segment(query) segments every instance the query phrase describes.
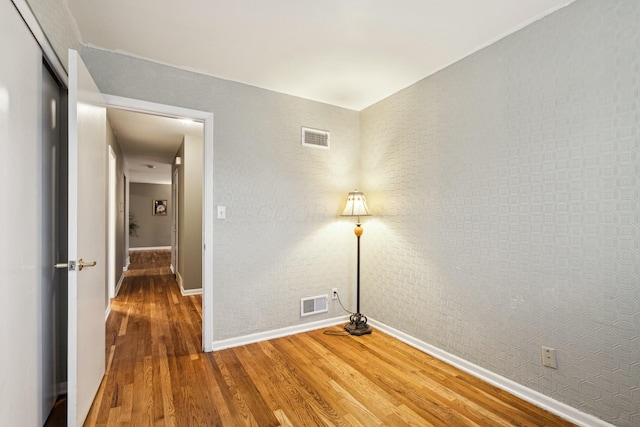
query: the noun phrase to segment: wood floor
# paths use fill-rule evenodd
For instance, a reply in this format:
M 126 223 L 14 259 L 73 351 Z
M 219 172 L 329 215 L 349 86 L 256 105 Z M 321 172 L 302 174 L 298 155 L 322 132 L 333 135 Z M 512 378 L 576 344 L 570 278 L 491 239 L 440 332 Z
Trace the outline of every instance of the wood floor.
M 206 354 L 201 352 L 201 298 L 197 296 L 182 297 L 168 267 L 169 253 L 133 253 L 133 265 L 124 281 L 120 294 L 112 303 L 112 310 L 107 323 L 107 372 L 85 425 L 167 426 L 404 426 L 567 426 L 571 424 L 410 347 L 378 331 L 371 335 L 359 337 L 330 335 L 321 330 Z M 337 327 L 329 329 L 338 334 L 342 330 Z

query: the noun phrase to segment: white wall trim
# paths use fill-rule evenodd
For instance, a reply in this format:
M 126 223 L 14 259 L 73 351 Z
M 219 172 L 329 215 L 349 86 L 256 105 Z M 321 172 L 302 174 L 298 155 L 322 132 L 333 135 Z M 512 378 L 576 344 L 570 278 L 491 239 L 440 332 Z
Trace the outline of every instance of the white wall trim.
M 468 361 L 422 341 L 387 325 L 369 318 L 369 322 L 372 326 L 389 335 L 411 346 L 497 387 L 534 405 L 544 409 L 580 426 L 591 427 L 614 427 L 613 425 L 545 395 L 472 363 Z
M 192 289 L 186 290 L 183 285 L 184 282 L 179 272 L 176 275 L 176 282 L 178 283 L 182 296 L 184 296 L 199 295 L 203 293 L 203 289 L 201 288 Z
M 33 12 L 28 4 L 25 0 L 11 0 L 20 14 L 42 50 L 44 57 L 64 86 L 68 88 L 68 74 L 63 65 L 49 41 Z
M 118 232 L 117 228 L 118 212 L 117 189 L 118 173 L 117 169 L 118 157 L 111 144 L 107 145 L 107 195 L 108 205 L 106 214 L 107 220 L 107 248 L 106 252 L 107 272 L 106 278 L 107 282 L 108 296 L 109 300 L 117 295 L 116 261 L 117 257 L 117 240 Z
M 114 297 L 118 296 L 119 292 L 123 282 L 125 275 L 126 274 L 121 274 L 120 278 L 116 286 L 115 290 Z M 123 270 L 124 272 L 124 269 Z
M 557 415 L 580 426 L 591 427 L 616 427 L 611 424 L 538 392 L 429 344 L 385 324 L 369 318 L 369 323 L 379 330 L 415 348 L 497 387 L 534 405 Z M 343 323 L 348 322 L 348 315 L 257 333 L 217 341 L 213 341 L 213 351 L 221 350 L 310 331 Z
M 170 250 L 171 248 L 171 246 L 156 246 L 154 247 L 133 247 L 129 248 L 129 251 L 141 251 L 160 250 Z
M 179 286 L 181 293 L 184 289 L 183 285 L 183 281 L 182 277 L 178 271 L 175 275 L 176 277 L 176 281 Z
M 111 312 L 110 299 L 108 303 L 105 311 L 105 323 L 108 319 L 108 317 Z
M 345 315 L 318 321 L 305 323 L 298 325 L 258 333 L 257 333 L 216 341 L 213 342 L 213 351 L 216 351 L 268 340 L 297 334 L 349 322 L 349 317 Z
M 192 289 L 186 290 L 181 286 L 180 288 L 182 296 L 186 296 L 201 295 L 202 293 L 202 288 Z

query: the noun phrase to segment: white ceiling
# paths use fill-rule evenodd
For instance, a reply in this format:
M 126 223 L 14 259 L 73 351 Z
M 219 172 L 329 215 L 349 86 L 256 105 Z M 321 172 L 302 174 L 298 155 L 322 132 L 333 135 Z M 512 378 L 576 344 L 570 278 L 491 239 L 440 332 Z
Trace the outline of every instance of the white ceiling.
M 117 109 L 110 108 L 106 110 L 108 119 L 121 147 L 129 169 L 129 182 L 164 184 L 171 184 L 171 166 L 185 135 L 191 135 L 203 139 L 203 127 L 201 123 Z
M 83 44 L 255 86 L 359 111 L 548 14 L 575 0 L 352 0 L 276 0 L 192 0 L 180 2 L 173 0 L 65 0 L 74 18 Z M 108 109 L 108 116 L 119 141 L 130 169 L 130 182 L 169 183 L 171 179 L 171 163 L 185 133 L 202 132 L 202 124 L 183 125 L 180 120 L 112 109 Z
M 218 77 L 356 110 L 360 110 L 406 87 L 487 45 L 568 4 L 574 0 L 279 0 L 192 0 L 186 1 L 164 0 L 66 0 L 77 25 L 83 44 L 130 55 Z

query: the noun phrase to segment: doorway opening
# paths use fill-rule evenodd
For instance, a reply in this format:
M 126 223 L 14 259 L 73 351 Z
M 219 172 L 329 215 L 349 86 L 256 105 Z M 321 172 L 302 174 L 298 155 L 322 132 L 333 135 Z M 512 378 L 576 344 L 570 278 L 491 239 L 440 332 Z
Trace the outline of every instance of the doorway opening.
M 213 351 L 212 296 L 212 283 L 213 255 L 211 249 L 212 236 L 213 216 L 212 183 L 213 177 L 213 117 L 212 113 L 114 96 L 104 95 L 107 109 L 140 113 L 151 116 L 181 120 L 184 126 L 194 122 L 199 123 L 202 128 L 200 161 L 202 166 L 201 181 L 202 189 L 199 195 L 200 210 L 199 215 L 201 225 L 198 229 L 198 233 L 201 238 L 201 246 L 197 247 L 198 252 L 195 256 L 201 261 L 199 274 L 201 279 L 202 305 L 202 350 Z M 170 166 L 170 181 L 177 175 L 178 188 L 173 192 L 173 183 L 170 183 L 170 194 L 167 198 L 175 208 L 184 205 L 182 201 L 185 191 L 179 191 L 186 186 L 184 172 L 184 152 L 178 152 Z M 171 245 L 175 250 L 174 273 L 180 284 L 180 256 L 187 256 L 181 244 L 180 219 L 185 217 L 185 212 L 179 209 L 174 213 L 174 208 L 169 216 L 170 223 Z M 127 199 L 124 205 L 126 225 L 125 252 L 128 254 L 130 238 L 129 233 L 131 225 L 129 216 L 132 199 L 131 186 L 134 181 L 130 167 L 126 179 L 127 186 L 126 193 Z M 199 289 L 191 292 L 183 287 L 184 295 L 200 293 Z M 147 165 L 153 165 L 152 158 Z M 175 231 L 173 225 L 174 219 L 176 223 Z M 149 212 L 153 209 L 149 205 Z
M 67 195 L 67 144 L 66 123 L 67 117 L 66 90 L 44 58 L 42 68 L 42 117 L 41 161 L 42 191 L 42 260 L 67 260 L 67 207 L 65 202 Z M 42 269 L 42 286 L 38 286 L 37 290 L 40 301 L 39 311 L 41 320 L 40 337 L 41 383 L 40 390 L 41 404 L 39 420 L 44 424 L 58 400 L 62 400 L 66 394 L 67 374 L 67 323 L 68 319 L 67 298 L 67 273 L 65 269 Z

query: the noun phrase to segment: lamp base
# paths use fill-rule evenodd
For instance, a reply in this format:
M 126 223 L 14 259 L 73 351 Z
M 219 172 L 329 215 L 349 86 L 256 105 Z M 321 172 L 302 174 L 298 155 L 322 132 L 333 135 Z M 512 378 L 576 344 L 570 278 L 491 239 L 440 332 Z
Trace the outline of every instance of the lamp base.
M 367 323 L 367 317 L 359 313 L 350 315 L 350 323 L 345 326 L 344 329 L 346 331 L 351 335 L 359 336 L 372 333 L 372 329 Z

